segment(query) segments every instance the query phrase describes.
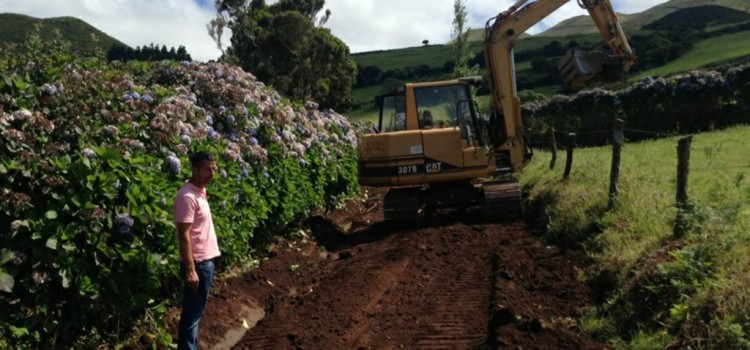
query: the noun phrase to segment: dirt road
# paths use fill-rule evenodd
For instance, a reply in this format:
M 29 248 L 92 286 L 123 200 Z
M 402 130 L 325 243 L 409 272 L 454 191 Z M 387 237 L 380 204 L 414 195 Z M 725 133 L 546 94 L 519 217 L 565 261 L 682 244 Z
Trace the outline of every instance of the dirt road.
M 382 191 L 372 191 L 370 199 L 313 219 L 307 223 L 316 239 L 281 245 L 276 255 L 250 274 L 216 282 L 201 328 L 201 337 L 206 349 L 513 349 L 603 349 L 606 345 L 581 335 L 576 320 L 590 301 L 590 290 L 575 279 L 578 270 L 586 264 L 583 253 L 546 246 L 526 230 L 523 222 L 495 224 L 482 223 L 471 213 L 448 213 L 424 219 L 418 226 L 397 227 L 381 221 L 380 208 Z

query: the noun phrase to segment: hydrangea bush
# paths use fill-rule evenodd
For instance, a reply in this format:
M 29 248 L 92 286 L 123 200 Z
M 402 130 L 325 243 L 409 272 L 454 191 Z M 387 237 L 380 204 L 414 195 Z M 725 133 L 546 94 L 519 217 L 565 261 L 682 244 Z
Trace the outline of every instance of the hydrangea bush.
M 107 64 L 94 60 L 64 62 L 66 57 L 42 64 L 30 57 L 0 60 L 0 189 L 0 337 L 11 343 L 34 348 L 70 346 L 82 334 L 112 335 L 124 330 L 147 310 L 160 309 L 178 294 L 178 255 L 171 209 L 174 194 L 190 174 L 188 155 L 195 150 L 208 150 L 217 155 L 219 170 L 208 190 L 225 266 L 246 260 L 262 246 L 284 232 L 283 228 L 308 214 L 314 208 L 331 208 L 337 199 L 358 191 L 356 169 L 357 130 L 345 117 L 330 110 L 320 111 L 315 103 L 294 105 L 241 69 L 229 65 L 182 62 Z
M 582 134 L 577 140 L 579 144 L 590 145 L 601 145 L 607 141 L 608 135 L 594 133 L 598 131 L 611 129 L 614 120 L 619 118 L 625 120 L 626 128 L 658 133 L 688 133 L 704 131 L 750 121 L 750 87 L 750 64 L 730 68 L 725 74 L 717 71 L 695 71 L 666 78 L 654 78 L 648 77 L 620 91 L 612 91 L 599 88 L 583 91 L 571 96 L 556 95 L 547 100 L 528 103 L 523 106 L 523 113 L 527 117 L 533 133 L 544 133 L 548 127 Z M 648 137 L 648 134 L 628 135 L 632 139 Z

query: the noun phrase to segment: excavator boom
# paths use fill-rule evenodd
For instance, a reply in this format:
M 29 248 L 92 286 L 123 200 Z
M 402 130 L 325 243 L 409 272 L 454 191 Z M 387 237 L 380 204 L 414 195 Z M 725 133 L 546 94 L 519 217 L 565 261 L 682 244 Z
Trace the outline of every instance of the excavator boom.
M 520 171 L 524 163 L 529 157 L 523 136 L 524 132 L 521 117 L 521 102 L 517 95 L 513 51 L 514 42 L 524 33 L 570 0 L 539 0 L 531 2 L 527 0 L 520 0 L 512 6 L 487 22 L 484 46 L 485 62 L 490 77 L 492 94 L 490 106 L 491 110 L 490 137 L 497 153 L 510 153 L 512 171 Z M 620 25 L 616 14 L 609 0 L 578 0 L 579 5 L 587 10 L 610 50 L 607 56 L 580 52 L 572 50 L 565 55 L 559 66 L 565 85 L 574 88 L 582 86 L 585 81 L 600 73 L 608 61 L 616 60 L 622 63 L 617 65 L 622 73 L 627 72 L 634 63 L 635 58 Z

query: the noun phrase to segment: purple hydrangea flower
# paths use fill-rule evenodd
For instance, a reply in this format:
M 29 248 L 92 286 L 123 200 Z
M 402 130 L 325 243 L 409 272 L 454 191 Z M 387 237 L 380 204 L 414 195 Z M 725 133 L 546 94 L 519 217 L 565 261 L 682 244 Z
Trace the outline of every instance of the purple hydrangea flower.
M 142 101 L 148 104 L 152 104 L 154 101 L 153 97 L 147 94 L 141 98 L 141 102 Z
M 39 285 L 43 284 L 49 280 L 49 277 L 47 272 L 39 271 L 37 270 L 32 273 L 32 278 L 34 282 L 38 285 Z
M 96 153 L 92 150 L 88 148 L 86 148 L 81 151 L 81 152 L 83 156 L 89 159 L 96 157 Z
M 226 107 L 224 106 L 220 106 L 219 110 L 221 114 L 225 113 L 226 111 Z
M 254 137 L 252 137 L 249 139 L 249 143 L 254 146 L 257 146 L 259 144 L 258 140 Z
M 209 125 L 213 125 L 214 122 L 212 117 L 211 115 L 207 115 L 205 119 L 206 124 Z
M 17 251 L 13 251 L 11 255 L 11 261 L 13 265 L 19 266 L 23 264 L 27 259 L 27 255 L 25 253 Z
M 181 162 L 179 158 L 178 158 L 174 155 L 171 155 L 167 156 L 166 161 L 171 171 L 175 174 L 179 174 L 181 171 Z
M 141 96 L 137 91 L 136 93 L 135 91 L 131 93 L 132 98 L 138 100 L 142 99 L 141 98 Z
M 14 220 L 11 224 L 11 230 L 13 231 L 17 231 L 21 228 L 22 224 L 23 224 L 21 220 Z
M 185 134 L 182 134 L 180 138 L 182 143 L 186 145 L 190 145 L 192 141 L 189 135 Z
M 44 84 L 43 84 L 41 88 L 40 88 L 43 93 L 50 95 L 55 95 L 58 91 L 57 87 L 55 85 L 47 83 L 46 83 Z
M 227 123 L 231 125 L 233 125 L 235 122 L 236 121 L 235 116 L 230 114 L 227 118 Z
M 134 224 L 133 218 L 129 214 L 123 213 L 121 214 L 117 214 L 114 221 L 118 234 L 125 235 L 129 234 L 131 229 Z

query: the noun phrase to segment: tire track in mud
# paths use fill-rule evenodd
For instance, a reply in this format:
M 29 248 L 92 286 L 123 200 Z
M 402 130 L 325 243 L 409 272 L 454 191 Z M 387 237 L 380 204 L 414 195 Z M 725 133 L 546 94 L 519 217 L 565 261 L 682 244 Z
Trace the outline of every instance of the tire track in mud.
M 325 267 L 323 273 L 316 278 L 318 287 L 309 293 L 291 298 L 291 302 L 280 305 L 257 327 L 252 330 L 233 349 L 290 349 L 319 348 L 316 343 L 334 341 L 344 348 L 351 348 L 342 344 L 358 344 L 377 343 L 378 339 L 372 339 L 369 334 L 371 325 L 368 320 L 377 318 L 390 290 L 400 281 L 403 274 L 409 267 L 411 259 L 402 251 L 402 247 L 395 243 L 386 250 L 373 253 L 367 252 L 366 247 L 360 247 L 356 253 L 346 249 L 338 253 L 338 260 Z M 323 319 L 317 315 L 326 313 L 330 314 L 330 309 L 336 309 L 335 320 Z M 358 293 L 360 298 L 346 298 L 353 293 Z M 309 338 L 308 333 L 316 334 Z

